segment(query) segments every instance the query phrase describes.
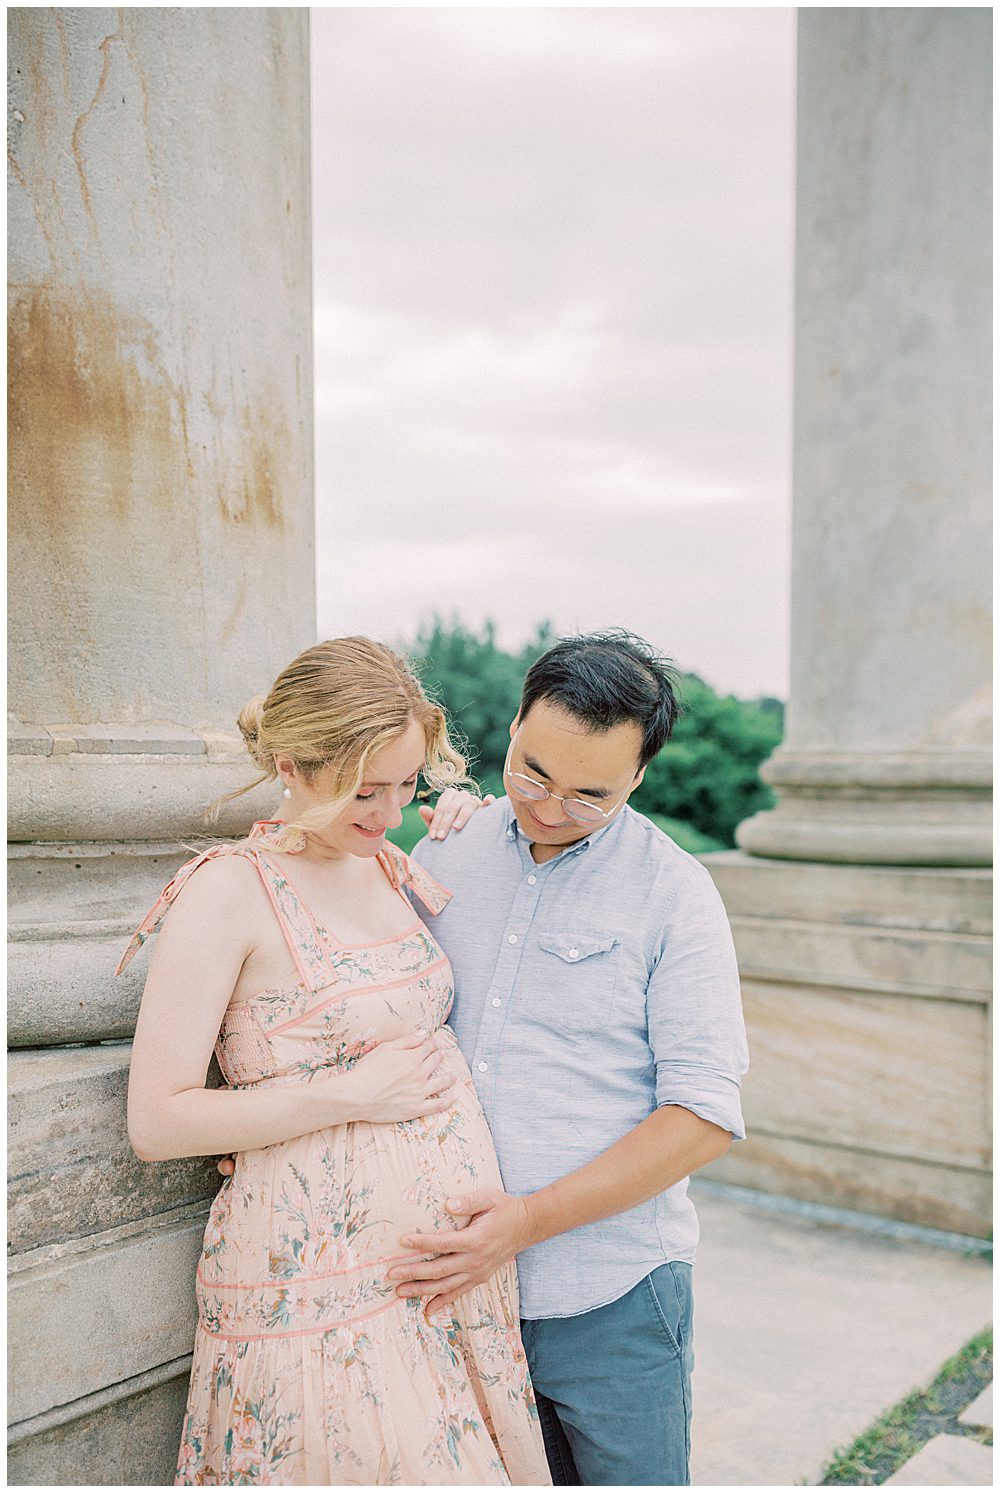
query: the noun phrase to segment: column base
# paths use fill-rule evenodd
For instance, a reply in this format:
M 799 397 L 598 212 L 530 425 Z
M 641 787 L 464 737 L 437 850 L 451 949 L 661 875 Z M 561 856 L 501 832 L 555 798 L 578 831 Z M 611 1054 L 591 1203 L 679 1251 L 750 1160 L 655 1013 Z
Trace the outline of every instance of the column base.
M 992 764 L 989 754 L 977 750 L 965 752 L 847 754 L 780 750 L 763 766 L 762 775 L 780 794 L 777 806 L 742 823 L 736 833 L 739 847 L 751 855 L 836 863 L 927 866 L 992 866 L 991 786 Z
M 215 821 L 205 818 L 208 807 L 225 794 L 253 782 L 257 774 L 240 739 L 229 734 L 195 731 L 171 725 L 79 725 L 42 727 L 17 723 L 8 732 L 9 813 L 8 836 L 11 841 L 145 841 L 210 835 L 225 838 L 243 835 L 255 818 L 264 818 L 273 812 L 278 790 L 272 780 L 222 806 Z

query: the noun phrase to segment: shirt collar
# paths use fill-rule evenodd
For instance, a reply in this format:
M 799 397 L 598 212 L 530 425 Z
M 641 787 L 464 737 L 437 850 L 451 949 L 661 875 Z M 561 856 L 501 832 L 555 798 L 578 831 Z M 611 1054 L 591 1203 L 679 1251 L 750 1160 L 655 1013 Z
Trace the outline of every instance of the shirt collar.
M 601 825 L 581 840 L 570 845 L 558 856 L 552 858 L 550 862 L 543 864 L 552 864 L 569 858 L 570 853 L 581 853 L 590 848 L 603 836 L 618 823 L 629 810 L 627 803 L 621 811 L 608 823 Z M 505 812 L 506 825 L 505 836 L 508 842 L 515 843 L 521 841 L 527 849 L 531 842 L 521 829 L 509 797 L 505 797 L 503 801 Z

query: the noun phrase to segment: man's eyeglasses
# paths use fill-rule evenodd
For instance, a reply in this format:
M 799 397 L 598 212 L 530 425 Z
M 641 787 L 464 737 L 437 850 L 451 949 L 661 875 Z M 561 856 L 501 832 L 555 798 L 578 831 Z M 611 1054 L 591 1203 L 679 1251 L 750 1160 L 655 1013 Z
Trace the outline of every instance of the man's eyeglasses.
M 511 793 L 522 800 L 540 802 L 551 796 L 562 804 L 563 812 L 570 818 L 582 824 L 597 825 L 610 818 L 624 801 L 631 789 L 631 785 L 611 809 L 606 811 L 594 803 L 577 798 L 567 798 L 553 793 L 537 780 L 525 774 L 509 770 L 511 754 L 519 731 L 512 740 L 504 766 L 504 776 L 508 783 Z

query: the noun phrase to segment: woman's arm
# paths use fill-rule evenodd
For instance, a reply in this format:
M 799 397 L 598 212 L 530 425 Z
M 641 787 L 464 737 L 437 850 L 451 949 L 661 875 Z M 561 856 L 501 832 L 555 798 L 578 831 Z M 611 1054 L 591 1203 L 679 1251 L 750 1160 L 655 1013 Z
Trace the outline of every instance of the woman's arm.
M 287 1087 L 269 1086 L 238 1092 L 204 1087 L 219 1028 L 242 967 L 254 948 L 259 905 L 246 878 L 257 876 L 245 862 L 227 858 L 207 863 L 178 896 L 159 933 L 142 1000 L 133 1047 L 128 1096 L 128 1132 L 137 1157 L 149 1161 L 261 1148 L 328 1126 L 362 1118 L 377 1122 L 407 1119 L 448 1108 L 453 1081 L 438 1072 L 442 1055 L 434 1039 L 413 1035 L 383 1043 L 349 1070 Z

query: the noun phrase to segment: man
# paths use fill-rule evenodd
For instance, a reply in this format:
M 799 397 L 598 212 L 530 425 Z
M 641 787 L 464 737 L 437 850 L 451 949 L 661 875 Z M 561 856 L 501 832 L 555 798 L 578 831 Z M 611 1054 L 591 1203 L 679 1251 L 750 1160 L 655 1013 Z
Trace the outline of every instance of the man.
M 724 908 L 707 870 L 627 805 L 648 764 L 667 740 L 678 712 L 669 669 L 641 639 L 616 631 L 561 640 L 527 673 L 503 777 L 508 796 L 477 813 L 458 836 L 420 841 L 413 856 L 456 895 L 434 922 L 434 933 L 452 962 L 457 995 L 450 1021 L 467 1058 L 496 1144 L 505 1191 L 468 1194 L 449 1201 L 450 1210 L 472 1220 L 456 1233 L 408 1236 L 402 1244 L 437 1258 L 395 1269 L 400 1294 L 424 1296 L 430 1316 L 517 1255 L 523 1335 L 554 1481 L 561 1484 L 682 1485 L 689 1481 L 691 1334 L 691 1271 L 699 1231 L 686 1178 L 744 1136 L 738 1087 L 747 1062 L 735 956 Z

